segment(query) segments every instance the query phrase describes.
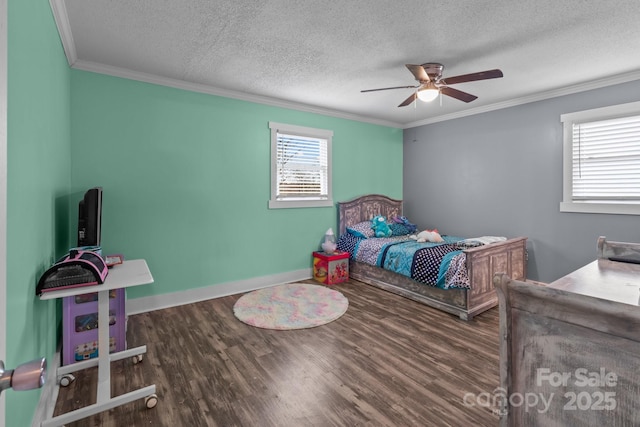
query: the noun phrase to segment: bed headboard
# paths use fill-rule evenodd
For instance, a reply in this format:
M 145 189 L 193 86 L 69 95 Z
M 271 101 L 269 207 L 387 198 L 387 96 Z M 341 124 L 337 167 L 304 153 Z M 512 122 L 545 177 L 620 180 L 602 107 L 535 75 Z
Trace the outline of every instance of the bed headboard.
M 375 194 L 366 195 L 344 202 L 338 202 L 339 220 L 339 231 L 340 235 L 346 232 L 346 228 L 355 224 L 372 219 L 375 215 L 382 215 L 388 218 L 395 216 L 402 215 L 402 200 L 393 199 L 383 195 Z

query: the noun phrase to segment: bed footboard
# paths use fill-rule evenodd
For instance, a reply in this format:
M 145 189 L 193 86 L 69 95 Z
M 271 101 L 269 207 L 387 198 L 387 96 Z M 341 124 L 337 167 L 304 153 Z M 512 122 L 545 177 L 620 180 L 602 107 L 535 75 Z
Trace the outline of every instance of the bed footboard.
M 471 285 L 471 289 L 467 294 L 468 315 L 471 317 L 497 305 L 498 301 L 496 291 L 492 281 L 495 274 L 504 273 L 517 280 L 526 280 L 526 237 L 519 237 L 488 245 L 469 249 L 464 251 L 466 255 L 466 263 Z

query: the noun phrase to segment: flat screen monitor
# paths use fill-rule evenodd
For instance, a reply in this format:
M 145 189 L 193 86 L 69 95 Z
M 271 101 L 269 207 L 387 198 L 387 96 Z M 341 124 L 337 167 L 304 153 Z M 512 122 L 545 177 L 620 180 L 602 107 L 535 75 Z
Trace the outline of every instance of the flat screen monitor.
M 100 246 L 101 242 L 101 228 L 102 206 L 102 187 L 95 187 L 86 191 L 83 198 L 79 203 L 78 214 L 78 237 L 77 244 L 79 247 L 86 246 Z

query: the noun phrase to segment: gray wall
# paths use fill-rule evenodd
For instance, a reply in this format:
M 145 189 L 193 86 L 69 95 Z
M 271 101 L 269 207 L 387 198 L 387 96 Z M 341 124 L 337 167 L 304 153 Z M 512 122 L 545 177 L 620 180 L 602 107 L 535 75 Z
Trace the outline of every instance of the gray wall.
M 404 213 L 421 228 L 438 228 L 441 233 L 466 237 L 488 235 L 528 237 L 528 278 L 550 282 L 596 259 L 596 238 L 602 234 L 609 240 L 640 242 L 640 217 L 632 215 L 561 213 L 558 208 L 562 198 L 562 131 L 560 114 L 640 100 L 640 80 L 551 99 L 404 130 Z

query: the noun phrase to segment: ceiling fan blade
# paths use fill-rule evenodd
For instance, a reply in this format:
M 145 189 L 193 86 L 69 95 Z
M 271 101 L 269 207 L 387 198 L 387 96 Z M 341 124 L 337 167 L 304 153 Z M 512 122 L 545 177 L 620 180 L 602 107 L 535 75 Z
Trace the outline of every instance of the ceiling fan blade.
M 477 96 L 468 93 L 449 87 L 441 87 L 440 92 L 444 94 L 462 101 L 467 103 L 477 99 Z
M 399 89 L 412 88 L 416 88 L 420 86 L 397 86 L 399 87 L 395 87 L 379 88 L 375 89 L 361 90 L 362 93 L 366 92 L 379 91 L 386 90 Z
M 502 71 L 498 69 L 494 69 L 492 70 L 488 70 L 486 71 L 457 76 L 444 78 L 438 82 L 448 85 L 480 80 L 499 78 L 503 77 Z
M 430 81 L 430 77 L 429 76 L 422 65 L 418 65 L 406 64 L 405 65 L 414 76 L 417 80 L 423 84 L 428 82 Z
M 409 105 L 415 101 L 417 97 L 417 95 L 418 94 L 414 93 L 410 96 L 397 107 L 403 107 Z

